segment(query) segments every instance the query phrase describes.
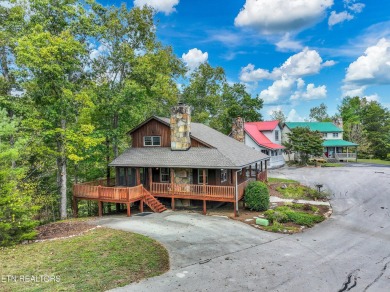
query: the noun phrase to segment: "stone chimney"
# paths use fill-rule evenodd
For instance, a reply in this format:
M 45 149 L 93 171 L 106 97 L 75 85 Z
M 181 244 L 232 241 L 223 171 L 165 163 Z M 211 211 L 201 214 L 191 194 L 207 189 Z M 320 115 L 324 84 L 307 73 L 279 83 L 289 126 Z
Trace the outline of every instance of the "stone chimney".
M 238 118 L 234 119 L 232 127 L 232 137 L 238 141 L 241 142 L 245 142 L 244 127 L 244 120 L 240 117 L 236 117 Z
M 341 117 L 337 117 L 339 118 L 335 118 L 333 121 L 333 124 L 340 128 L 342 131 L 343 129 L 343 121 Z
M 190 134 L 191 128 L 191 107 L 179 102 L 177 106 L 172 107 L 171 112 L 170 124 L 171 134 L 171 150 L 178 151 L 183 151 L 188 150 L 191 146 Z

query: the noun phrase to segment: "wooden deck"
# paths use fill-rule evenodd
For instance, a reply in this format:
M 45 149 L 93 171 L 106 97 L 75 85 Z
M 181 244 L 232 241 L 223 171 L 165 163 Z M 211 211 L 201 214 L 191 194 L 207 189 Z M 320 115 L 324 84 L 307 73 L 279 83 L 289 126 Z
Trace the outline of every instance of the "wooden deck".
M 99 180 L 95 181 L 79 184 L 75 184 L 73 187 L 73 208 L 75 217 L 77 217 L 78 209 L 78 200 L 93 200 L 98 202 L 99 210 L 99 216 L 102 216 L 102 204 L 105 202 L 126 204 L 127 208 L 127 215 L 130 216 L 130 204 L 137 201 L 140 201 L 140 209 L 143 213 L 143 204 L 145 203 L 155 212 L 162 212 L 166 210 L 165 206 L 163 205 L 142 186 L 144 185 L 140 185 L 133 187 L 121 187 L 107 186 L 115 182 L 115 180 L 109 181 L 107 184 L 107 180 Z
M 94 200 L 99 202 L 99 215 L 102 216 L 102 202 L 119 203 L 127 204 L 128 214 L 130 217 L 130 204 L 139 200 L 143 209 L 144 202 L 156 212 L 161 212 L 163 206 L 155 197 L 171 198 L 172 202 L 172 208 L 174 211 L 175 199 L 180 199 L 203 200 L 203 212 L 206 213 L 206 201 L 213 201 L 230 202 L 235 203 L 243 198 L 245 189 L 247 185 L 252 179 L 248 179 L 237 186 L 237 200 L 236 197 L 236 190 L 235 186 L 221 186 L 209 185 L 187 184 L 159 183 L 152 183 L 149 191 L 145 189 L 143 185 L 139 185 L 134 187 L 119 187 L 113 186 L 116 180 L 110 180 L 107 184 L 107 180 L 100 180 L 73 185 L 73 201 L 75 214 L 77 217 L 77 200 Z

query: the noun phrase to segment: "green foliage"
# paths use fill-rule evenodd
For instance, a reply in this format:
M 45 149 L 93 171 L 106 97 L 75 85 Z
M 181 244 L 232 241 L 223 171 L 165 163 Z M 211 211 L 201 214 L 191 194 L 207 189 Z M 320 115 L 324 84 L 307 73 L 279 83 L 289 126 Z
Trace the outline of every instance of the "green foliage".
M 257 121 L 261 120 L 261 115 L 259 112 L 264 102 L 260 99 L 251 97 L 247 92 L 244 85 L 236 83 L 232 85 L 227 82 L 223 68 L 219 67 L 214 68 L 207 63 L 203 63 L 196 70 L 191 73 L 189 83 L 183 90 L 182 100 L 193 107 L 192 120 L 196 122 L 207 124 L 216 129 L 227 134 L 231 131 L 232 120 L 240 116 L 246 121 Z
M 278 109 L 280 110 L 276 110 L 272 111 L 271 116 L 270 114 L 271 118 L 271 119 L 276 120 L 280 121 L 279 122 L 280 127 L 282 127 L 286 121 L 287 117 L 286 116 L 282 111 L 282 110 Z
M 307 164 L 308 160 L 309 160 L 310 156 L 319 156 L 323 154 L 322 138 L 321 133 L 317 131 L 311 131 L 307 128 L 302 127 L 298 127 L 291 130 L 291 132 L 287 134 L 288 138 L 288 142 L 282 143 L 288 151 L 295 151 L 298 155 L 299 159 L 302 164 Z
M 267 187 L 267 185 L 262 182 L 258 181 L 253 181 L 248 184 L 245 190 L 245 203 L 249 208 L 251 210 L 260 211 L 264 211 L 268 209 L 269 207 L 270 200 L 269 195 L 269 191 Z
M 390 111 L 385 107 L 376 101 L 369 101 L 365 98 L 357 97 L 345 97 L 338 109 L 343 120 L 344 134 L 344 139 L 346 139 L 359 144 L 358 149 L 359 156 L 363 158 L 376 158 L 385 159 L 390 152 Z
M 312 121 L 323 122 L 328 122 L 332 121 L 332 120 L 328 114 L 327 111 L 327 106 L 323 103 L 321 103 L 318 107 L 314 107 L 310 109 L 309 119 Z
M 311 228 L 315 224 L 321 222 L 325 219 L 322 215 L 318 215 L 306 213 L 307 212 L 296 211 L 291 208 L 287 206 L 276 207 L 274 210 L 269 210 L 263 214 L 272 222 L 284 223 L 289 222 L 293 222 L 299 225 L 303 225 Z M 297 206 L 294 207 L 297 208 Z
M 10 119 L 5 109 L 0 108 L 0 246 L 5 246 L 10 245 L 34 238 L 37 233 L 33 230 L 38 223 L 32 219 L 38 208 L 32 204 L 31 195 L 27 186 L 20 182 L 25 175 L 25 169 L 18 164 L 22 158 L 21 153 L 26 143 L 23 138 L 17 138 L 19 121 L 14 117 Z M 13 140 L 12 145 L 10 142 L 11 136 Z
M 282 194 L 284 198 L 297 199 L 314 199 L 317 195 L 317 191 L 306 186 L 301 185 L 297 184 L 289 184 L 284 187 L 280 186 L 276 190 Z
M 271 183 L 298 183 L 298 181 L 290 179 L 278 178 L 276 178 L 268 177 L 268 182 Z
M 139 281 L 144 278 L 160 275 L 169 269 L 169 256 L 167 251 L 162 245 L 148 237 L 138 234 L 106 228 L 98 228 L 83 235 L 64 240 L 56 240 L 18 246 L 1 250 L 0 257 L 0 270 L 6 275 L 28 275 L 34 272 L 38 274 L 58 276 L 59 281 L 54 281 L 50 283 L 43 281 L 29 282 L 17 281 L 1 282 L 1 291 L 105 291 Z M 94 264 L 100 262 L 105 264 Z

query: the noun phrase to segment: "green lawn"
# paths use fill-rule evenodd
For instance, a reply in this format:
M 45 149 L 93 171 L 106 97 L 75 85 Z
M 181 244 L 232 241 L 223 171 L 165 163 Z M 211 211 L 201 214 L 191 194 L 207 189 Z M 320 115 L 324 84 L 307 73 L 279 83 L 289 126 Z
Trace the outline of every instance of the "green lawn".
M 390 165 L 390 161 L 383 160 L 377 159 L 358 159 L 357 162 L 360 163 L 370 163 L 375 164 Z
M 3 276 L 0 286 L 0 291 L 103 291 L 128 284 L 141 279 L 161 274 L 169 269 L 169 258 L 167 250 L 157 242 L 145 236 L 127 232 L 103 228 L 99 228 L 88 232 L 84 235 L 68 239 L 42 242 L 2 249 L 0 253 L 0 269 Z M 57 278 L 48 282 L 43 281 L 39 282 L 26 281 L 27 277 L 35 276 L 39 277 L 45 275 Z M 18 275 L 17 281 L 4 281 L 4 275 Z M 25 281 L 21 280 L 20 276 L 25 276 Z
M 269 183 L 280 183 L 278 182 L 285 183 L 297 183 L 299 182 L 291 179 L 277 178 L 273 178 L 269 177 L 268 180 Z
M 343 164 L 341 163 L 327 163 L 329 162 L 322 164 L 321 163 L 321 167 L 343 167 Z

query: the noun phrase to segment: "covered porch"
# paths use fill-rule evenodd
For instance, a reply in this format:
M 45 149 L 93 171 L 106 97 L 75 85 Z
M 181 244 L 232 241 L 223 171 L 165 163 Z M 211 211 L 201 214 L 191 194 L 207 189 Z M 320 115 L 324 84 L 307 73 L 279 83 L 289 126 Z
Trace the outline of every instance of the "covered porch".
M 141 213 L 143 210 L 143 204 L 146 203 L 153 211 L 158 212 L 164 211 L 165 207 L 155 198 L 170 198 L 172 210 L 175 210 L 175 200 L 178 199 L 203 201 L 203 213 L 206 214 L 207 210 L 207 201 L 224 202 L 230 202 L 234 204 L 234 213 L 237 217 L 238 203 L 243 197 L 245 189 L 250 180 L 267 180 L 267 164 L 265 160 L 258 163 L 241 169 L 194 169 L 172 168 L 146 167 L 116 167 L 116 178 L 108 180 L 103 179 L 92 182 L 88 182 L 74 185 L 73 191 L 74 202 L 73 200 L 75 214 L 77 217 L 77 204 L 78 200 L 94 200 L 98 202 L 99 206 L 99 215 L 101 216 L 102 204 L 106 202 L 122 204 L 126 204 L 128 212 L 127 215 L 130 216 L 130 205 L 135 202 L 139 201 Z
M 324 141 L 323 145 L 324 147 L 324 157 L 327 161 L 331 162 L 335 161 L 340 162 L 357 161 L 357 148 L 358 144 L 343 140 L 339 139 L 341 140 L 328 140 Z

